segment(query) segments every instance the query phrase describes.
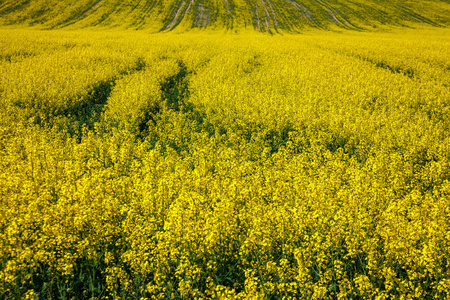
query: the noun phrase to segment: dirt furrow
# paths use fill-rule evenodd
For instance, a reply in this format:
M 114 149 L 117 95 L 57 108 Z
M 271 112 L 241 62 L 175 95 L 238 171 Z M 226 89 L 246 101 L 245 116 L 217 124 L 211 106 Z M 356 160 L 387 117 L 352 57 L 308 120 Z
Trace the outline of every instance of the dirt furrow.
M 191 0 L 189 3 L 189 4 L 186 10 L 183 15 L 183 19 L 187 14 L 189 12 L 194 0 Z
M 306 18 L 309 22 L 314 23 L 316 22 L 310 10 L 306 7 L 294 1 L 290 0 L 285 0 L 290 3 Z
M 170 23 L 166 25 L 164 29 L 166 29 L 174 27 L 181 12 L 186 3 L 184 0 L 183 0 L 171 22 Z
M 320 0 L 314 0 L 315 2 L 321 6 L 327 11 L 330 16 L 332 21 L 333 21 L 337 24 L 339 24 L 343 25 L 343 23 L 344 22 L 347 25 L 352 26 L 345 18 L 343 15 L 334 9 L 328 6 Z M 343 21 L 343 22 L 342 21 L 337 18 L 337 14 L 338 15 L 342 18 Z
M 255 0 L 255 9 L 256 23 L 258 30 L 261 31 L 259 16 L 258 9 L 257 0 Z
M 264 0 L 261 0 L 264 11 L 264 15 L 265 23 L 267 31 L 267 32 L 271 33 L 270 28 L 270 21 L 269 23 L 270 16 L 266 7 L 265 2 Z
M 337 24 L 342 24 L 342 22 L 338 19 L 337 18 L 335 14 L 332 9 L 331 9 L 322 2 L 323 1 L 318 0 L 314 0 L 316 3 L 328 12 L 330 16 L 332 21 L 333 21 Z
M 228 0 L 225 0 L 227 12 L 227 15 L 231 14 L 230 13 L 229 5 Z
M 209 10 L 204 7 L 204 6 L 200 4 L 198 7 L 196 19 L 195 17 L 195 24 L 198 28 L 199 27 L 207 26 L 209 22 Z

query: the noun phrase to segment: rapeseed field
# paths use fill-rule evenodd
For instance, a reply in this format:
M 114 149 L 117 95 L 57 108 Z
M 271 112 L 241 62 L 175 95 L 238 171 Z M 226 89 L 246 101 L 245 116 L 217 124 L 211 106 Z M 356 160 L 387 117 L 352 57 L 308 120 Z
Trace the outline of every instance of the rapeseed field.
M 450 299 L 450 31 L 446 29 L 398 29 L 376 32 L 331 32 L 310 30 L 298 35 L 266 35 L 248 32 L 235 35 L 204 31 L 158 34 L 104 29 L 95 31 L 44 31 L 4 28 L 0 32 L 0 299 L 431 299 Z

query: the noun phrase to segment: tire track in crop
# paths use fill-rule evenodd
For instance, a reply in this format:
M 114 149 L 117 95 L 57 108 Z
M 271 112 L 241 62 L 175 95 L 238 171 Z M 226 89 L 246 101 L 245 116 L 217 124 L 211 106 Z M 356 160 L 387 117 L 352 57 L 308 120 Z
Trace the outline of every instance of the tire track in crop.
M 228 15 L 230 15 L 230 11 L 229 4 L 228 0 L 224 0 L 226 5 L 227 16 Z
M 393 74 L 400 74 L 405 76 L 411 79 L 415 79 L 415 72 L 413 68 L 409 67 L 394 66 L 384 61 L 375 60 L 367 57 L 363 57 L 357 56 L 356 57 L 363 61 L 369 62 L 370 63 L 375 66 L 375 67 L 384 69 L 389 71 Z
M 97 0 L 94 4 L 94 5 L 88 8 L 77 17 L 77 19 L 83 19 L 87 14 L 88 13 L 91 11 L 96 9 L 104 0 Z
M 89 13 L 93 13 L 100 5 L 105 0 L 97 0 L 94 4 L 87 8 L 82 12 L 78 14 L 75 14 L 62 21 L 57 23 L 54 27 L 55 28 L 65 27 L 74 24 L 79 21 L 87 17 Z M 98 24 L 102 22 L 102 21 L 107 17 L 103 16 L 102 20 L 99 21 Z
M 441 27 L 443 26 L 439 24 L 413 11 L 405 5 L 400 4 L 396 6 L 398 9 L 408 16 L 422 23 L 426 23 L 434 26 Z
M 275 11 L 273 7 L 272 2 L 269 0 L 267 0 L 267 1 L 272 12 L 273 19 L 275 30 L 276 32 L 278 28 L 278 22 Z
M 0 62 L 17 63 L 22 61 L 28 58 L 34 57 L 38 55 L 38 54 L 31 52 L 30 52 L 23 50 L 20 50 L 10 53 L 0 54 Z
M 226 16 L 224 19 L 224 23 L 227 30 L 230 30 L 234 28 L 234 20 L 236 16 L 235 16 L 234 12 L 235 8 L 235 3 L 232 1 L 234 0 L 223 0 L 225 1 L 226 11 Z
M 183 9 L 186 5 L 188 3 L 184 0 L 183 0 L 178 7 L 178 8 L 173 16 L 171 21 L 167 24 L 164 26 L 163 30 L 167 30 L 168 29 L 172 30 L 173 29 L 178 25 L 180 24 L 183 19 L 186 15 L 190 8 L 193 1 L 194 0 L 190 0 L 187 8 L 186 8 L 183 13 Z M 181 19 L 180 17 L 181 15 Z
M 265 1 L 263 0 L 261 0 L 262 6 L 264 10 L 264 19 L 266 27 L 266 29 L 268 33 L 272 34 L 271 30 L 270 29 L 270 21 L 269 23 L 270 16 L 265 4 Z
M 157 9 L 157 8 L 162 6 L 163 4 L 163 0 L 157 0 L 153 1 L 145 1 L 145 3 L 142 9 L 141 10 L 141 22 L 138 24 L 142 26 L 143 25 L 146 23 L 146 18 L 152 13 L 153 9 Z
M 255 7 L 254 12 L 256 20 L 256 24 L 259 32 L 261 32 L 260 20 L 259 18 L 258 7 L 257 0 L 255 0 Z
M 167 78 L 162 82 L 160 88 L 162 92 L 162 101 L 165 102 L 168 108 L 178 112 L 183 110 L 186 104 L 184 99 L 188 96 L 189 92 L 187 77 L 190 72 L 188 71 L 186 66 L 182 60 L 178 62 L 179 69 L 178 73 Z
M 377 68 L 384 69 L 389 71 L 393 74 L 399 74 L 409 78 L 410 79 L 414 79 L 416 76 L 414 69 L 410 67 L 396 66 L 388 63 L 388 62 L 381 60 L 374 59 L 366 56 L 361 55 L 344 53 L 341 51 L 335 51 L 335 53 L 360 60 L 364 62 L 367 62 L 371 64 Z
M 137 26 L 143 22 L 146 16 L 151 10 L 154 7 L 158 4 L 158 1 L 153 1 L 149 3 L 145 3 L 147 8 L 143 9 L 142 7 L 138 9 L 138 8 L 141 4 L 141 0 L 139 0 L 132 8 L 130 12 L 130 15 L 134 14 L 135 17 L 133 19 L 130 23 L 135 26 Z
M 206 7 L 202 4 L 198 4 L 197 11 L 196 9 L 196 14 L 194 22 L 194 25 L 197 27 L 206 27 L 209 23 L 209 16 L 210 14 L 209 9 L 205 8 Z
M 206 113 L 191 102 L 189 102 L 190 91 L 189 86 L 189 75 L 193 73 L 193 71 L 188 69 L 184 62 L 181 59 L 178 63 L 179 69 L 177 73 L 165 78 L 165 79 L 160 82 L 161 102 L 164 105 L 165 109 L 160 108 L 155 110 L 145 112 L 145 116 L 143 120 L 139 125 L 139 130 L 138 137 L 143 138 L 146 137 L 151 126 L 155 126 L 156 130 L 165 126 L 166 118 L 161 118 L 161 113 L 166 114 L 168 113 L 163 111 L 166 109 L 170 111 L 170 116 L 182 115 L 181 117 L 189 122 L 184 122 L 184 126 L 189 126 L 190 130 L 198 132 L 207 132 L 211 134 L 216 131 L 212 129 L 214 127 L 208 120 Z M 183 149 L 183 142 L 181 144 L 175 143 L 166 144 L 180 154 Z M 194 127 L 190 125 L 195 124 Z
M 144 71 L 146 67 L 146 64 L 142 58 L 138 58 L 134 66 L 121 72 L 116 76 L 110 79 L 93 83 L 88 93 L 87 99 L 83 102 L 56 113 L 56 116 L 67 116 L 74 123 L 78 123 L 79 128 L 85 125 L 91 130 L 94 130 L 95 124 L 101 121 L 102 117 L 101 115 L 115 85 L 117 80 L 138 72 Z M 81 136 L 78 137 L 80 140 Z
M 305 6 L 296 2 L 297 1 L 291 0 L 286 0 L 286 2 L 290 3 L 297 11 L 301 13 L 304 18 L 311 23 L 316 24 L 317 22 L 311 11 Z
M 186 3 L 185 1 L 182 1 L 171 21 L 165 26 L 164 25 L 164 29 L 173 28 L 177 22 L 177 20 L 181 12 L 181 11 Z
M 195 0 L 191 0 L 189 3 L 189 4 L 186 10 L 183 15 L 182 19 L 184 19 L 184 18 L 190 10 L 192 5 L 194 1 Z
M 327 12 L 329 16 L 329 19 L 335 23 L 336 24 L 341 25 L 345 27 L 348 27 L 355 28 L 340 12 L 324 3 L 322 0 L 312 0 L 315 2 Z M 338 15 L 342 20 L 338 19 Z
M 326 51 L 345 57 L 353 58 L 370 64 L 378 68 L 384 69 L 389 71 L 393 74 L 399 74 L 407 77 L 410 79 L 416 79 L 416 73 L 414 69 L 410 67 L 398 66 L 392 65 L 387 62 L 382 60 L 378 60 L 367 56 L 356 54 L 350 53 L 345 51 L 332 49 L 318 45 L 314 45 L 319 49 Z
M 3 11 L 0 12 L 0 16 L 2 15 L 6 15 L 22 9 L 29 5 L 29 1 L 22 1 L 24 2 L 14 5 L 16 6 L 8 7 L 7 5 L 7 8 L 2 8 Z

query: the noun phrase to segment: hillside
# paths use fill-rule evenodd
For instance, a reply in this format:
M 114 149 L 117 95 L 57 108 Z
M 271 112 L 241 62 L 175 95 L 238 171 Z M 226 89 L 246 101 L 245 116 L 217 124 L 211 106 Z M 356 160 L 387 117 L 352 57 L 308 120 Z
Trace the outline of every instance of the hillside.
M 450 4 L 448 0 L 435 1 L 365 0 L 81 0 L 49 0 L 8 0 L 0 2 L 0 25 L 19 25 L 36 26 L 47 29 L 66 27 L 76 28 L 93 27 L 115 27 L 133 29 L 145 29 L 153 31 L 185 30 L 192 28 L 206 28 L 237 31 L 249 29 L 264 32 L 297 32 L 307 28 L 321 28 L 325 29 L 340 28 L 364 30 L 387 26 L 408 26 L 417 27 L 423 24 L 442 27 L 450 25 Z

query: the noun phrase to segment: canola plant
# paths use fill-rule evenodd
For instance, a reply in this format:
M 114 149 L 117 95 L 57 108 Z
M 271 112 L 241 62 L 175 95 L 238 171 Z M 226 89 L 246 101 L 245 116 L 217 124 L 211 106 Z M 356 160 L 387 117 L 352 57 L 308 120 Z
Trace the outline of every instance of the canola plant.
M 234 36 L 208 33 L 156 34 L 104 31 L 46 31 L 1 29 L 0 40 L 0 299 L 450 299 L 450 59 L 450 33 L 448 29 L 410 30 L 373 33 L 356 32 L 334 33 L 309 31 L 301 35 L 267 36 L 248 33 Z

